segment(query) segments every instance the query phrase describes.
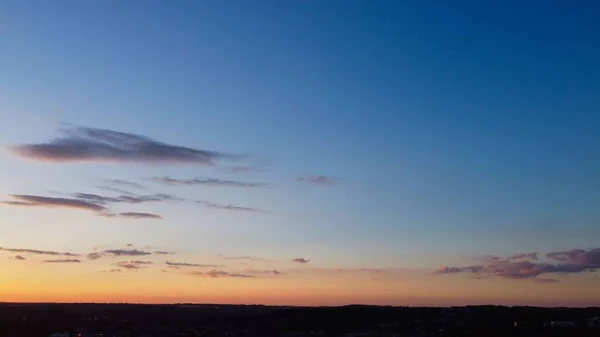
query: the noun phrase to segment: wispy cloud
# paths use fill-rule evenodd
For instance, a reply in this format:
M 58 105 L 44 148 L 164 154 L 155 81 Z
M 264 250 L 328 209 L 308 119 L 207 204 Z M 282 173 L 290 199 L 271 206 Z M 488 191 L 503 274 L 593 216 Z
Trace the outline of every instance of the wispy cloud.
M 217 254 L 216 256 L 224 259 L 231 260 L 242 260 L 260 262 L 264 262 L 266 263 L 273 262 L 273 260 L 265 259 L 256 257 L 246 256 L 232 256 L 220 254 Z
M 298 177 L 295 179 L 296 181 L 308 183 L 316 185 L 327 186 L 333 185 L 339 182 L 339 179 L 334 177 L 330 177 L 321 175 L 305 175 L 307 176 L 302 176 Z
M 189 273 L 190 275 L 199 276 L 207 276 L 213 278 L 223 278 L 227 277 L 240 278 L 253 278 L 256 276 L 246 274 L 230 273 L 225 271 L 217 270 L 213 270 L 206 272 L 194 271 Z
M 121 257 L 126 256 L 130 257 L 141 256 L 147 256 L 153 254 L 150 252 L 144 251 L 136 249 L 108 249 L 110 250 L 105 250 L 101 252 L 94 252 L 87 255 L 87 257 L 93 260 L 100 258 L 107 255 L 112 256 Z
M 292 262 L 303 264 L 306 264 L 310 262 L 310 260 L 303 258 L 296 258 L 292 259 Z
M 159 183 L 163 184 L 172 185 L 197 185 L 210 186 L 231 187 L 254 188 L 267 186 L 267 183 L 253 182 L 249 182 L 229 180 L 222 180 L 217 178 L 187 179 L 179 179 L 167 177 L 152 177 L 147 179 Z
M 223 173 L 224 172 L 231 173 L 252 173 L 257 172 L 255 173 L 262 172 L 266 172 L 267 170 L 263 168 L 260 168 L 248 166 L 232 166 L 230 167 L 226 167 L 222 168 Z
M 127 270 L 138 270 L 142 268 L 142 267 L 137 264 L 132 263 L 123 261 L 119 262 L 114 263 L 114 265 L 124 269 Z
M 42 262 L 47 263 L 80 263 L 82 262 L 78 259 L 54 259 L 52 260 L 45 260 Z
M 139 189 L 145 189 L 145 187 L 139 183 L 126 180 L 118 179 L 100 179 L 99 181 L 109 184 L 124 187 L 129 187 Z
M 13 257 L 13 259 L 18 260 L 26 260 L 26 258 L 20 255 L 17 255 Z
M 157 214 L 148 213 L 132 212 L 122 212 L 124 213 L 119 213 L 118 216 L 122 217 L 138 219 L 162 219 L 162 216 L 161 216 Z
M 262 275 L 266 275 L 281 276 L 286 274 L 277 270 L 265 270 L 253 269 L 249 269 L 248 268 L 247 273 L 251 274 Z
M 546 255 L 549 259 L 561 262 L 557 263 L 537 262 L 538 258 L 538 253 L 517 254 L 504 258 L 492 256 L 488 256 L 482 259 L 482 264 L 463 267 L 458 267 L 444 266 L 435 272 L 441 274 L 464 273 L 466 272 L 475 274 L 479 277 L 497 277 L 513 279 L 533 279 L 537 281 L 549 283 L 554 281 L 548 281 L 551 279 L 538 278 L 538 276 L 546 274 L 557 273 L 566 274 L 593 271 L 600 267 L 600 248 L 588 250 L 575 249 L 563 252 L 553 252 Z
M 114 192 L 124 195 L 132 196 L 136 194 L 121 188 L 112 187 L 108 186 L 101 186 L 97 185 L 96 188 L 99 189 L 107 191 Z
M 22 144 L 11 148 L 13 153 L 22 157 L 35 160 L 54 162 L 92 162 L 137 163 L 154 164 L 165 163 L 214 165 L 215 160 L 232 158 L 236 156 L 216 152 L 169 144 L 151 139 L 151 138 L 135 134 L 103 129 L 83 127 L 73 127 L 60 130 L 62 136 L 44 143 Z
M 230 204 L 226 205 L 214 203 L 207 201 L 195 201 L 198 203 L 204 205 L 208 208 L 213 209 L 231 211 L 247 212 L 260 213 L 266 213 L 266 211 L 261 209 L 248 207 L 238 206 L 232 205 Z
M 170 255 L 175 254 L 174 252 L 164 251 L 157 250 L 159 251 L 154 251 L 154 254 L 157 255 Z
M 3 204 L 11 206 L 43 207 L 52 208 L 72 208 L 92 211 L 95 212 L 104 212 L 108 210 L 103 206 L 95 203 L 77 199 L 48 197 L 32 195 L 11 195 L 17 201 L 4 201 Z
M 142 203 L 150 202 L 171 201 L 182 201 L 183 199 L 172 195 L 166 194 L 141 195 L 139 196 L 123 195 L 116 197 L 111 197 L 94 194 L 86 193 L 74 193 L 70 195 L 79 200 L 82 200 L 98 204 L 119 203 L 137 204 Z
M 77 257 L 81 255 L 77 254 L 76 254 L 68 252 L 46 251 L 42 250 L 28 249 L 16 248 L 8 248 L 0 247 L 0 251 L 12 252 L 13 253 L 26 254 L 45 255 L 54 256 Z
M 164 263 L 170 267 L 177 267 L 175 268 L 182 267 L 200 267 L 215 268 L 222 267 L 221 265 L 207 264 L 186 263 L 178 262 L 172 262 L 168 261 Z

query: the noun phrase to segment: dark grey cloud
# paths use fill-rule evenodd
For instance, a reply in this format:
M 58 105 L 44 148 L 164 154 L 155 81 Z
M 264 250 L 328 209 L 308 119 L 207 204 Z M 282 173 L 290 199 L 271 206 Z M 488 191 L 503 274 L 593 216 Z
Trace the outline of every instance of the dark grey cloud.
M 81 127 L 71 127 L 60 130 L 61 136 L 44 143 L 22 144 L 11 148 L 12 152 L 19 156 L 30 159 L 51 162 L 101 162 L 157 164 L 166 163 L 208 165 L 214 165 L 215 160 L 224 159 L 232 159 L 236 157 L 218 152 L 168 144 L 140 135 L 104 129 Z
M 17 255 L 13 257 L 13 259 L 18 260 L 26 260 L 26 258 L 20 255 Z
M 475 274 L 479 277 L 497 277 L 515 279 L 533 279 L 540 282 L 544 282 L 548 283 L 557 281 L 553 279 L 539 278 L 538 276 L 551 273 L 566 274 L 594 271 L 600 267 L 600 262 L 599 257 L 600 249 L 583 250 L 575 249 L 571 251 L 547 253 L 549 259 L 561 262 L 557 263 L 537 262 L 538 258 L 538 253 L 517 254 L 504 258 L 491 256 L 485 257 L 480 265 L 464 267 L 455 267 L 445 266 L 435 272 L 441 274 L 462 273 L 466 272 Z
M 306 264 L 310 262 L 310 260 L 303 258 L 296 258 L 292 259 L 292 262 L 303 264 Z
M 144 256 L 151 255 L 151 253 L 146 251 L 142 251 L 137 249 L 111 249 L 109 250 L 105 250 L 101 253 L 102 255 L 123 256 Z
M 43 250 L 26 249 L 18 248 L 10 248 L 0 247 L 0 251 L 12 252 L 13 253 L 26 254 L 45 255 L 54 256 L 77 257 L 81 255 L 68 252 L 45 251 Z
M 54 259 L 52 260 L 45 260 L 42 262 L 47 263 L 80 263 L 82 262 L 78 259 Z
M 97 212 L 104 212 L 108 210 L 103 206 L 93 202 L 77 199 L 48 197 L 32 195 L 11 195 L 17 201 L 6 201 L 1 203 L 6 205 L 15 206 L 41 207 L 56 208 L 72 208 L 92 211 Z
M 217 268 L 222 267 L 221 265 L 207 264 L 186 263 L 178 262 L 172 262 L 168 261 L 164 263 L 171 267 L 200 267 L 213 268 Z
M 117 214 L 120 217 L 124 217 L 138 219 L 162 219 L 162 216 L 161 216 L 157 214 L 148 213 L 132 212 L 125 212 Z
M 209 208 L 212 209 L 231 211 L 247 212 L 256 213 L 266 213 L 266 211 L 261 209 L 248 207 L 238 206 L 233 205 L 229 204 L 227 205 L 219 204 L 207 201 L 195 201 L 198 203 L 204 205 Z
M 305 176 L 301 176 L 296 178 L 296 181 L 308 183 L 316 185 L 327 186 L 333 185 L 339 182 L 339 179 L 334 177 L 329 177 L 321 175 L 307 175 Z
M 92 260 L 95 260 L 100 258 L 104 255 L 102 253 L 98 252 L 93 252 L 88 254 L 87 253 L 87 257 Z
M 196 271 L 188 273 L 191 275 L 198 276 L 207 276 L 213 278 L 223 278 L 227 277 L 240 278 L 253 278 L 256 276 L 246 274 L 230 273 L 225 271 L 217 270 L 215 270 L 217 269 L 206 272 L 205 272 Z
M 253 182 L 249 182 L 229 180 L 223 180 L 216 178 L 206 178 L 198 179 L 200 178 L 190 179 L 179 179 L 167 177 L 152 177 L 147 179 L 159 183 L 163 184 L 174 185 L 197 185 L 210 186 L 231 187 L 254 188 L 267 186 L 267 183 Z

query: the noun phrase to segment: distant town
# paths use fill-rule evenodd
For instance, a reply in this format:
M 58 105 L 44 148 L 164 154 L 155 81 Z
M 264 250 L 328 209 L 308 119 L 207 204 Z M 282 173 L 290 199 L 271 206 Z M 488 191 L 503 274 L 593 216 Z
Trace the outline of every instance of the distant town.
M 0 308 L 0 337 L 186 337 L 190 336 L 205 337 L 357 337 L 478 336 L 499 337 L 515 336 L 532 337 L 555 336 L 575 337 L 582 336 L 600 336 L 600 308 L 559 308 L 476 306 L 436 308 L 396 307 L 354 305 L 338 307 L 303 307 L 201 304 L 151 305 L 117 304 L 33 304 L 1 303 Z

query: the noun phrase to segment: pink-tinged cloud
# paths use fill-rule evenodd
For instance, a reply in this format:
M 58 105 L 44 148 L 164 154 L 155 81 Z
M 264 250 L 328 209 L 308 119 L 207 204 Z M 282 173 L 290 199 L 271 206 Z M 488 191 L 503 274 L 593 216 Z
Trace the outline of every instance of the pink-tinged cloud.
M 308 175 L 304 176 L 301 176 L 296 178 L 295 180 L 301 182 L 307 183 L 315 185 L 326 186 L 330 186 L 335 184 L 339 182 L 338 178 L 324 176 L 322 175 Z
M 310 260 L 303 258 L 296 258 L 292 259 L 292 262 L 303 264 L 306 264 L 310 262 Z
M 44 255 L 54 256 L 77 257 L 81 255 L 68 252 L 45 251 L 43 250 L 26 249 L 18 248 L 10 248 L 0 247 L 0 251 L 12 252 L 13 253 L 27 254 Z
M 92 211 L 95 212 L 104 212 L 108 210 L 105 207 L 96 203 L 91 202 L 78 199 L 48 197 L 31 195 L 11 195 L 17 201 L 6 201 L 1 203 L 11 206 L 43 207 L 52 208 L 72 208 Z
M 229 187 L 254 188 L 267 186 L 268 184 L 264 183 L 254 182 L 249 182 L 229 180 L 223 180 L 215 178 L 189 179 L 179 179 L 168 177 L 152 177 L 146 179 L 158 183 L 170 185 L 180 185 L 184 186 L 199 185 L 206 186 Z
M 441 274 L 464 273 L 466 272 L 474 274 L 479 278 L 496 277 L 515 279 L 533 279 L 540 282 L 551 283 L 557 281 L 554 279 L 538 277 L 541 275 L 548 274 L 567 274 L 594 271 L 600 267 L 600 249 L 584 250 L 576 249 L 564 252 L 555 252 L 546 254 L 549 259 L 561 262 L 562 263 L 546 263 L 537 262 L 538 257 L 538 253 L 516 254 L 505 258 L 490 256 L 483 258 L 480 265 L 461 267 L 453 267 L 445 266 L 435 272 Z
M 166 163 L 179 164 L 214 165 L 215 160 L 224 159 L 234 159 L 236 156 L 210 151 L 169 144 L 154 140 L 148 137 L 134 134 L 104 129 L 81 127 L 60 129 L 62 136 L 44 143 L 23 144 L 10 148 L 13 153 L 24 158 L 42 161 L 63 163 L 74 162 L 99 162 L 161 164 Z

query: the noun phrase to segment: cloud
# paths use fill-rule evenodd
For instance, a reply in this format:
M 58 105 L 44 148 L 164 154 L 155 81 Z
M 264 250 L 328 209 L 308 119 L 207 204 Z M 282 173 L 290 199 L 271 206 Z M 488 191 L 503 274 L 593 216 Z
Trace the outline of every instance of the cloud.
M 516 254 L 505 258 L 490 256 L 483 258 L 481 264 L 467 267 L 454 267 L 444 266 L 435 272 L 439 274 L 466 273 L 464 272 L 472 273 L 481 278 L 486 277 L 497 277 L 513 279 L 533 279 L 540 282 L 544 282 L 548 283 L 557 281 L 553 279 L 539 278 L 537 277 L 544 274 L 559 273 L 566 274 L 593 271 L 600 267 L 600 249 L 583 250 L 577 249 L 563 252 L 553 252 L 546 255 L 549 259 L 561 262 L 556 264 L 544 262 L 537 262 L 538 258 L 538 253 Z
M 545 256 L 550 259 L 562 262 L 567 262 L 574 263 L 582 265 L 594 266 L 600 269 L 600 248 L 596 248 L 588 250 L 578 249 L 573 249 L 568 251 L 554 252 L 549 253 Z
M 141 265 L 146 265 L 153 264 L 153 262 L 151 261 L 132 260 L 129 262 L 134 264 Z
M 87 193 L 74 193 L 70 195 L 80 200 L 82 200 L 98 204 L 119 203 L 137 204 L 142 203 L 148 202 L 171 201 L 180 201 L 184 199 L 178 197 L 167 194 L 139 195 L 141 196 L 122 195 L 117 197 L 110 197 Z
M 117 179 L 101 179 L 99 180 L 105 183 L 119 186 L 136 188 L 139 189 L 144 189 L 146 188 L 142 185 L 138 183 L 125 180 Z
M 20 255 L 17 255 L 13 257 L 13 259 L 18 260 L 26 260 L 26 258 Z
M 78 259 L 55 259 L 53 260 L 45 260 L 42 262 L 47 263 L 80 263 L 82 262 Z
M 138 270 L 142 268 L 137 264 L 134 263 L 121 261 L 122 262 L 118 262 L 114 263 L 114 265 L 124 269 L 127 270 Z
M 125 212 L 123 213 L 119 213 L 118 216 L 123 217 L 138 219 L 162 219 L 162 216 L 155 214 L 149 213 L 129 212 Z
M 241 278 L 252 278 L 256 277 L 252 275 L 242 274 L 231 273 L 219 270 L 212 270 L 208 272 L 202 272 L 196 271 L 188 273 L 191 275 L 198 276 L 207 276 L 213 278 L 222 278 L 226 277 Z
M 277 270 L 265 270 L 253 269 L 249 269 L 246 271 L 250 274 L 267 275 L 281 276 L 286 274 Z
M 172 262 L 168 261 L 164 263 L 171 267 L 176 267 L 174 268 L 181 267 L 204 267 L 215 268 L 222 267 L 221 265 L 207 264 L 184 263 L 176 262 Z
M 111 249 L 109 250 L 105 250 L 100 254 L 102 255 L 123 256 L 144 256 L 151 255 L 151 253 L 146 251 L 142 251 L 137 249 Z M 99 254 L 97 253 L 90 253 L 93 254 Z M 88 254 L 88 258 L 89 256 L 91 254 Z
M 6 201 L 1 203 L 12 206 L 46 207 L 53 208 L 73 208 L 98 212 L 104 212 L 108 210 L 105 207 L 95 203 L 77 199 L 48 197 L 31 195 L 12 195 L 12 197 L 18 201 Z
M 303 258 L 295 258 L 291 260 L 293 261 L 291 262 L 294 262 L 302 264 L 306 264 L 310 262 L 310 260 Z
M 249 182 L 238 181 L 228 180 L 223 180 L 216 178 L 190 179 L 185 180 L 167 177 L 152 177 L 147 179 L 159 183 L 163 184 L 172 185 L 197 185 L 210 186 L 233 187 L 254 188 L 259 187 L 263 187 L 268 185 L 267 183 Z
M 101 258 L 103 255 L 103 254 L 98 252 L 95 252 L 87 254 L 87 256 L 89 259 L 94 260 Z
M 218 257 L 229 260 L 243 260 L 252 261 L 270 263 L 268 262 L 273 262 L 273 260 L 270 260 L 261 258 L 246 256 L 230 256 L 221 254 L 217 254 Z
M 154 254 L 157 255 L 168 255 L 175 254 L 174 252 L 162 251 L 154 251 Z
M 322 175 L 305 175 L 307 176 L 302 176 L 298 177 L 295 179 L 296 181 L 308 183 L 316 185 L 327 186 L 333 185 L 339 182 L 338 178 L 324 176 Z
M 17 155 L 29 159 L 51 162 L 99 162 L 158 164 L 165 163 L 207 165 L 214 165 L 215 160 L 236 158 L 234 156 L 216 152 L 169 144 L 151 139 L 151 138 L 135 134 L 103 129 L 83 127 L 73 127 L 60 130 L 62 136 L 44 143 L 24 144 L 12 147 L 11 151 Z
M 226 167 L 222 168 L 222 171 L 229 173 L 241 173 L 266 172 L 267 170 L 263 168 L 259 168 L 248 166 L 232 166 L 230 167 Z
M 81 255 L 68 252 L 44 251 L 42 250 L 25 249 L 17 248 L 8 248 L 0 247 L 0 251 L 4 251 L 8 252 L 26 254 L 44 255 L 55 256 L 76 257 L 80 256 Z
M 98 189 L 114 192 L 124 195 L 132 196 L 135 195 L 135 194 L 129 191 L 119 188 L 112 187 L 106 186 L 94 186 Z
M 223 210 L 232 211 L 251 212 L 258 213 L 265 213 L 266 211 L 256 208 L 245 207 L 232 205 L 231 204 L 227 205 L 218 204 L 206 201 L 196 201 L 197 203 L 202 204 L 211 209 Z

